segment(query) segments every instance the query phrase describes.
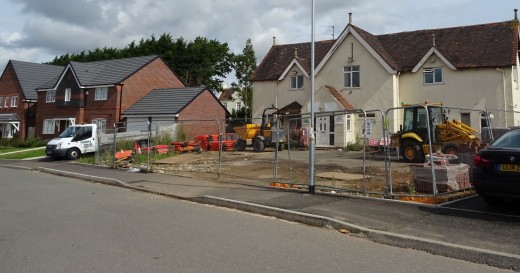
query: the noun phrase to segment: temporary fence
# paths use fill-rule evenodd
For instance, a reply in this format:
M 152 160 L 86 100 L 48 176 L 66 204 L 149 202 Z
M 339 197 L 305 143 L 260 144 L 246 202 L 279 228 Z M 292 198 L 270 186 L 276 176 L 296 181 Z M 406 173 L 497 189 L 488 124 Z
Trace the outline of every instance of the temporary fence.
M 406 108 L 415 107 L 422 109 L 426 137 L 422 144 L 434 148 L 437 125 L 442 122 L 438 116 L 431 116 L 430 105 L 410 105 L 384 110 L 365 110 L 361 109 L 315 113 L 314 119 L 315 128 L 311 128 L 310 113 L 278 115 L 255 119 L 201 120 L 179 120 L 146 123 L 130 137 L 125 132 L 128 125 L 116 125 L 112 128 L 102 128 L 112 141 L 100 142 L 99 154 L 106 149 L 112 156 L 125 149 L 117 142 L 132 138 L 134 156 L 147 157 L 138 168 L 150 171 L 250 184 L 292 187 L 305 190 L 309 187 L 310 160 L 309 141 L 315 141 L 315 186 L 318 191 L 376 196 L 401 199 L 432 198 L 470 190 L 471 160 L 476 152 L 509 128 L 504 126 L 497 128 L 491 127 L 495 120 L 492 115 L 508 115 L 515 118 L 520 112 L 486 109 L 470 109 L 442 106 L 443 114 L 451 120 L 457 118 L 467 125 L 473 124 L 478 130 L 479 145 L 467 143 L 459 145 L 458 159 L 430 149 L 425 156 L 425 163 L 408 163 L 403 161 L 401 142 L 392 143 L 393 138 L 402 128 Z M 256 151 L 255 142 L 258 136 L 269 137 L 261 146 L 262 151 Z M 119 162 L 117 157 L 113 156 L 111 165 L 117 168 Z M 510 117 L 510 122 L 518 119 Z M 100 164 L 97 155 L 96 163 Z

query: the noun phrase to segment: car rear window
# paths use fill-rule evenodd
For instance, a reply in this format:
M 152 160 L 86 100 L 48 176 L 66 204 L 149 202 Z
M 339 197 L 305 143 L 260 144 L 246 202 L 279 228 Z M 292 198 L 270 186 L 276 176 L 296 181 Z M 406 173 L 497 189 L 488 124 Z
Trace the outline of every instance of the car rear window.
M 510 131 L 506 133 L 497 139 L 497 140 L 490 145 L 493 147 L 505 147 L 520 148 L 520 130 L 513 130 L 515 131 Z

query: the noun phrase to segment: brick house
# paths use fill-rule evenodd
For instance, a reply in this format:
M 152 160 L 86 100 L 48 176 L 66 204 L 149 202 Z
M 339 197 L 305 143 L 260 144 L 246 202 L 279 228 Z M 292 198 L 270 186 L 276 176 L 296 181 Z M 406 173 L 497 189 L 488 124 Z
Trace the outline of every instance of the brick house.
M 56 78 L 60 75 L 65 67 L 51 65 L 10 60 L 6 66 L 0 78 L 0 138 L 11 138 L 16 137 L 20 140 L 35 137 L 36 110 L 37 96 L 36 88 L 47 82 L 51 79 Z
M 36 118 L 36 134 L 45 139 L 53 138 L 70 125 L 84 123 L 95 123 L 102 127 L 111 127 L 113 123 L 123 122 L 122 113 L 153 90 L 159 88 L 169 88 L 184 87 L 184 85 L 163 59 L 157 56 L 145 56 L 84 63 L 80 62 L 70 62 L 58 78 L 37 89 L 38 97 L 38 110 Z
M 379 35 L 372 34 L 353 24 L 351 15 L 348 24 L 336 40 L 319 41 L 315 43 L 315 99 L 313 104 L 315 113 L 328 113 L 356 109 L 373 110 L 378 109 L 384 111 L 391 108 L 400 107 L 401 103 L 416 104 L 426 101 L 441 102 L 446 106 L 459 108 L 448 113 L 449 118 L 457 119 L 479 131 L 488 126 L 481 109 L 491 109 L 493 127 L 520 126 L 520 99 L 519 20 L 515 9 L 513 20 L 475 25 L 411 31 Z M 293 109 L 292 113 L 309 113 L 311 93 L 311 43 L 286 44 L 280 45 L 275 42 L 253 74 L 253 118 L 260 117 L 263 109 L 271 105 L 281 108 L 301 105 L 300 109 Z M 324 114 L 315 120 L 316 145 L 342 147 L 362 137 L 361 114 L 349 114 L 342 117 Z M 382 137 L 382 124 L 379 117 L 372 113 L 373 117 L 367 115 L 371 124 L 376 124 L 370 132 L 376 137 Z M 391 132 L 398 130 L 402 117 L 401 111 L 394 111 L 389 116 Z M 310 124 L 305 118 L 301 123 Z
M 198 135 L 210 135 L 218 133 L 219 127 L 223 130 L 223 123 L 231 115 L 209 88 L 201 87 L 188 87 L 186 88 L 160 89 L 154 90 L 129 108 L 129 109 L 123 112 L 123 116 L 127 121 L 128 131 L 144 131 L 148 130 L 148 120 L 151 119 L 151 129 L 154 131 L 162 131 L 167 130 L 173 134 L 177 132 L 177 125 L 181 123 L 183 134 L 190 139 L 194 139 Z

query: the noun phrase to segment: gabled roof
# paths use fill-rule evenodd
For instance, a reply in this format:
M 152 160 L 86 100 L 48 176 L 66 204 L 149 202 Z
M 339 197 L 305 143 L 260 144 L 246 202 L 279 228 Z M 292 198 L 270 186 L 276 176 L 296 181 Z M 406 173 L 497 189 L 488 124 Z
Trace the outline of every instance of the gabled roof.
M 324 86 L 324 87 L 335 99 L 345 110 L 354 110 L 354 108 L 345 98 L 335 87 L 327 85 Z
M 58 81 L 50 81 L 43 85 L 37 89 L 46 89 L 55 88 L 57 84 L 61 81 L 65 74 L 70 69 L 72 69 L 79 85 L 83 87 L 91 86 L 112 85 L 120 83 L 132 75 L 151 62 L 159 57 L 155 55 L 150 56 L 144 56 L 109 60 L 90 62 L 80 62 L 72 61 L 69 63 Z
M 279 109 L 279 112 L 283 114 L 290 113 L 288 114 L 300 113 L 301 111 L 302 105 L 296 101 L 293 102 Z
M 310 74 L 311 66 L 310 68 L 311 44 L 309 43 L 297 43 L 299 44 L 277 45 L 273 45 L 268 52 L 260 64 L 254 72 L 251 78 L 252 81 L 257 81 L 278 80 L 283 73 L 287 68 L 287 67 L 296 57 L 307 73 Z M 327 40 L 323 41 L 317 41 L 315 44 L 315 65 L 317 65 L 325 55 L 334 43 L 334 40 Z
M 9 62 L 11 63 L 26 100 L 37 100 L 36 88 L 47 82 L 51 79 L 56 79 L 62 72 L 64 68 L 63 66 L 59 66 L 44 64 L 10 60 Z
M 517 52 L 519 48 L 519 24 L 518 20 L 458 27 L 412 31 L 381 35 L 374 35 L 350 23 L 340 35 L 337 40 L 331 40 L 316 42 L 315 52 L 316 56 L 316 67 L 321 67 L 334 52 L 347 35 L 352 34 L 386 67 L 388 71 L 410 72 L 429 54 L 437 52 L 446 64 L 453 69 L 458 69 L 484 67 L 501 67 L 515 65 Z M 310 51 L 311 43 L 302 43 L 298 44 L 276 45 L 272 47 L 255 71 L 251 81 L 277 80 L 287 68 L 295 58 L 295 50 L 297 53 L 297 57 L 308 62 L 305 68 L 310 70 Z M 301 65 L 305 61 L 299 61 Z
M 197 97 L 205 91 L 208 91 L 215 99 L 218 104 L 225 109 L 209 89 L 204 87 L 189 87 L 185 88 L 155 89 L 129 108 L 123 114 L 123 116 L 143 116 L 166 115 L 174 115 L 179 113 Z
M 448 28 L 423 30 L 383 35 L 377 35 L 378 41 L 383 45 L 385 49 L 396 61 L 398 66 L 396 69 L 400 71 L 411 71 L 429 51 L 433 46 L 452 64 L 457 68 L 496 67 L 510 66 L 516 64 L 516 53 L 518 50 L 518 31 L 519 23 L 515 20 L 510 21 Z

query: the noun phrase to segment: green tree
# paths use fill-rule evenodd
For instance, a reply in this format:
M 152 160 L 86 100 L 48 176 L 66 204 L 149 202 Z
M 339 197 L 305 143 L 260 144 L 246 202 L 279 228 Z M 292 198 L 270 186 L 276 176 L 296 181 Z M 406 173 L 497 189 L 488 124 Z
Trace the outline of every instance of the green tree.
M 237 82 L 232 83 L 232 87 L 238 95 L 238 98 L 244 102 L 244 106 L 245 110 L 241 112 L 245 114 L 244 118 L 248 118 L 251 112 L 252 104 L 252 83 L 250 79 L 253 73 L 257 66 L 257 61 L 253 47 L 250 38 L 246 42 L 245 46 L 241 54 L 234 56 L 234 63 L 235 75 L 237 79 Z
M 222 79 L 233 70 L 233 60 L 234 56 L 230 51 L 227 43 L 222 43 L 216 40 L 209 40 L 203 37 L 198 37 L 193 41 L 187 41 L 181 37 L 174 40 L 171 35 L 166 33 L 156 38 L 154 34 L 147 39 L 141 39 L 137 44 L 134 40 L 126 47 L 122 49 L 110 48 L 107 47 L 94 49 L 87 52 L 83 51 L 79 54 L 67 54 L 55 57 L 53 61 L 48 63 L 58 65 L 66 65 L 71 61 L 77 61 L 86 62 L 151 55 L 158 55 L 162 57 L 179 77 L 187 86 L 205 86 L 210 88 L 216 92 L 222 90 Z

